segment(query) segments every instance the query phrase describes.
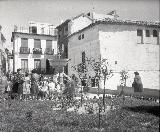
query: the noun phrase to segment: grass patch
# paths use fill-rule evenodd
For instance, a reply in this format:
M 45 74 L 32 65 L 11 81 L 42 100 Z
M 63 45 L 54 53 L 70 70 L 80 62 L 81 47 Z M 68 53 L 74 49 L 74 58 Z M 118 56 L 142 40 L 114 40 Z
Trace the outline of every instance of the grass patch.
M 80 132 L 85 131 L 89 132 L 112 131 L 134 130 L 149 131 L 159 131 L 159 114 L 154 114 L 159 112 L 159 105 L 154 102 L 128 98 L 127 97 L 123 106 L 122 105 L 122 98 L 116 98 L 114 99 L 106 99 L 107 104 L 113 104 L 116 108 L 115 110 L 111 110 L 105 115 L 101 115 L 100 126 L 101 124 L 101 129 L 98 129 L 99 123 L 99 115 L 89 114 L 84 114 L 80 115 L 74 112 L 66 112 L 64 109 L 56 111 L 53 111 L 52 107 L 57 102 L 48 100 L 46 101 L 39 101 L 35 100 L 25 101 L 10 101 L 11 105 L 9 108 L 4 106 L 4 103 L 0 102 L 0 132 L 44 132 Z

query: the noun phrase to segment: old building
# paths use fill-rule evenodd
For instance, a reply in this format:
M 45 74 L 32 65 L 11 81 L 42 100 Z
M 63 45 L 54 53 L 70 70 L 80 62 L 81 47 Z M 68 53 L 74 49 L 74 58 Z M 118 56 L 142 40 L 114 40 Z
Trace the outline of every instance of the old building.
M 113 75 L 110 79 L 106 81 L 105 88 L 110 89 L 116 90 L 120 83 L 120 76 L 119 72 L 125 69 L 127 72 L 128 70 L 129 77 L 127 80 L 127 86 L 131 88 L 134 76 L 134 72 L 137 71 L 139 72 L 143 82 L 144 88 L 159 89 L 160 69 L 160 63 L 159 65 L 160 58 L 159 54 L 160 32 L 160 22 L 155 22 L 137 21 L 110 19 L 103 20 L 99 20 L 92 23 L 88 26 L 72 34 L 68 38 L 68 59 L 70 59 L 68 66 L 68 75 L 77 74 L 72 67 L 79 64 L 83 61 L 87 61 L 86 58 L 90 58 L 95 59 L 97 62 L 99 58 L 103 59 L 107 59 L 110 67 L 113 71 Z M 95 76 L 93 71 L 90 69 L 87 74 L 93 77 Z M 100 87 L 103 88 L 104 86 L 102 82 L 101 81 Z
M 2 30 L 2 26 L 0 24 L 0 77 L 3 73 L 4 75 L 7 71 L 7 62 L 6 64 L 7 56 L 5 50 L 5 42 L 6 40 L 3 34 L 2 33 L 1 28 Z
M 116 11 L 113 11 L 107 14 L 99 14 L 94 12 L 84 13 L 81 14 L 70 19 L 68 19 L 62 23 L 58 26 L 56 28 L 58 31 L 58 46 L 62 52 L 61 57 L 62 58 L 68 58 L 68 36 L 86 27 L 95 21 L 99 20 L 103 20 L 107 18 L 114 19 L 116 19 L 118 15 L 117 16 Z M 65 72 L 68 73 L 68 70 L 66 66 L 65 68 Z
M 55 58 L 57 53 L 57 35 L 56 30 L 54 26 L 50 24 L 44 23 L 30 22 L 29 25 L 30 26 L 26 28 L 20 27 L 19 28 L 15 26 L 15 29 L 13 33 L 12 32 L 13 50 L 14 57 L 13 62 L 13 71 L 16 72 L 20 67 L 22 70 L 23 71 L 29 71 L 29 72 L 34 69 L 38 70 L 39 72 L 50 73 L 54 73 L 54 71 L 55 69 L 50 65 L 49 60 Z

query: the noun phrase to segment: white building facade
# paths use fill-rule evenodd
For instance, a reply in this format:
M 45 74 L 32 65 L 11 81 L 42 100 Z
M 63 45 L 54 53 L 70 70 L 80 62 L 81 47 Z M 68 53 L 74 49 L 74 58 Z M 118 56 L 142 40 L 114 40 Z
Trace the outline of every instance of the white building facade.
M 133 80 L 135 71 L 138 71 L 140 74 L 144 88 L 159 89 L 160 69 L 159 43 L 160 43 L 160 23 L 154 23 L 138 21 L 129 21 L 113 20 L 107 20 L 94 22 L 87 27 L 69 36 L 68 41 L 68 59 L 70 59 L 68 66 L 68 75 L 76 74 L 78 76 L 76 72 L 72 67 L 81 63 L 83 59 L 83 55 L 85 52 L 85 57 L 95 59 L 97 62 L 99 58 L 108 60 L 110 67 L 113 71 L 113 76 L 108 80 L 106 82 L 105 88 L 108 89 L 116 90 L 120 83 L 120 76 L 119 72 L 123 70 L 128 71 L 129 77 L 127 80 L 127 86 L 131 88 Z M 92 77 L 96 76 L 91 68 L 87 74 Z M 104 88 L 103 81 L 102 81 L 99 87 Z
M 39 24 L 33 23 L 31 23 L 29 27 L 29 31 L 25 30 L 21 28 L 21 30 L 16 29 L 16 31 L 12 33 L 13 47 L 13 52 L 14 56 L 13 61 L 13 71 L 16 72 L 19 68 L 23 70 L 21 71 L 26 71 L 31 72 L 31 70 L 36 69 L 40 70 L 40 71 L 45 73 L 48 72 L 54 72 L 54 68 L 49 64 L 49 60 L 55 58 L 57 54 L 57 35 L 55 31 L 55 29 L 49 30 L 50 25 L 44 24 L 42 23 L 43 24 L 37 23 Z

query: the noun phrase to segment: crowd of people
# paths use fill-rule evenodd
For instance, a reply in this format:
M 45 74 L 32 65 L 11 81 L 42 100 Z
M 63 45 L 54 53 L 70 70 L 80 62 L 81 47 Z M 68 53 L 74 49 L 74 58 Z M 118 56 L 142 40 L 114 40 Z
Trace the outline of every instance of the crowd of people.
M 55 75 L 48 77 L 45 76 L 40 74 L 37 74 L 35 70 L 32 70 L 31 74 L 30 74 L 26 72 L 22 74 L 21 71 L 21 69 L 18 69 L 17 72 L 13 73 L 7 74 L 7 81 L 5 87 L 5 93 L 9 93 L 7 94 L 11 97 L 9 98 L 15 99 L 15 98 L 24 100 L 35 99 L 42 99 L 40 100 L 47 99 L 53 99 L 54 97 L 54 95 L 62 94 L 63 91 L 66 92 L 65 87 L 67 90 L 67 87 L 75 87 L 71 84 L 73 84 L 71 80 L 73 80 L 70 78 L 65 76 L 65 81 L 63 78 L 63 84 L 61 83 L 58 75 Z M 69 82 L 71 83 L 68 83 Z M 71 86 L 68 86 L 69 85 Z
M 12 73 L 8 73 L 6 76 L 5 88 L 4 92 L 7 93 L 8 93 L 9 96 L 14 99 L 14 98 L 27 100 L 30 99 L 44 99 L 48 98 L 49 99 L 53 99 L 55 95 L 62 94 L 60 95 L 65 94 L 67 99 L 69 99 L 73 98 L 75 91 L 74 91 L 77 84 L 77 80 L 75 76 L 69 77 L 67 75 L 63 75 L 63 81 L 61 81 L 59 74 L 57 75 L 53 75 L 49 77 L 44 77 L 44 75 L 36 73 L 36 70 L 32 70 L 32 71 L 30 74 L 26 72 L 24 73 L 21 72 L 21 69 L 17 69 L 17 72 Z M 142 92 L 143 90 L 143 85 L 141 81 L 141 79 L 138 72 L 135 72 L 135 77 L 132 86 L 133 87 L 135 92 Z M 86 86 L 83 84 L 83 80 L 82 82 L 82 86 L 84 86 Z M 84 83 L 88 84 L 92 84 L 90 83 L 86 82 Z M 84 90 L 86 88 L 85 87 L 82 89 Z M 64 78 L 65 76 L 65 80 Z

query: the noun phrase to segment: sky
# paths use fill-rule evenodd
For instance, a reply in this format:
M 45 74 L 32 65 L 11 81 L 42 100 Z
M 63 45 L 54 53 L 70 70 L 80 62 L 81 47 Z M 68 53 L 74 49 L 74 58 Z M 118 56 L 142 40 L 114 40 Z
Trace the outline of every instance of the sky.
M 56 25 L 60 24 L 61 20 L 66 21 L 64 20 L 69 19 L 82 13 L 93 11 L 99 13 L 108 13 L 113 10 L 116 10 L 118 15 L 119 15 L 119 19 L 135 20 L 156 21 L 160 21 L 160 0 L 0 0 L 0 24 L 2 27 L 2 32 L 4 35 L 6 39 L 6 43 L 7 47 L 11 50 L 12 48 L 11 39 L 11 35 L 14 28 L 14 25 L 21 26 L 28 26 L 29 21 L 32 21 L 50 23 Z

